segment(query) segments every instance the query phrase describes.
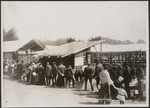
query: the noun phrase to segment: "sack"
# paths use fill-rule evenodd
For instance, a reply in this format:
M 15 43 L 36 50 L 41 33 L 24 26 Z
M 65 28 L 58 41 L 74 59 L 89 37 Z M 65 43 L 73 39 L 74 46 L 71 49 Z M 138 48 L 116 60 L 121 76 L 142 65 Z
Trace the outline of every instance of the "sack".
M 118 79 L 120 82 L 123 81 L 124 78 L 121 76 L 120 75 Z
M 139 82 L 137 82 L 137 78 L 134 79 L 133 78 L 129 84 L 130 87 L 137 86 L 135 85 Z
M 135 90 L 135 95 L 139 94 L 138 90 Z
M 36 72 L 31 73 L 34 75 L 32 76 L 36 76 L 37 75 Z

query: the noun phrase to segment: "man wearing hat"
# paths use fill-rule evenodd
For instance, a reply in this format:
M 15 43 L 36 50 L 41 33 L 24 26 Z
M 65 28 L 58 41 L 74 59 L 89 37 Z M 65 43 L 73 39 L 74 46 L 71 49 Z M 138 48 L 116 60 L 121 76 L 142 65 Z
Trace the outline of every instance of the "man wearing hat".
M 92 92 L 93 91 L 92 78 L 93 70 L 91 66 L 91 64 L 87 64 L 89 65 L 84 69 L 84 73 L 85 83 L 85 90 L 87 90 L 87 81 L 89 80 L 91 87 Z
M 104 69 L 102 69 L 103 67 L 101 63 L 100 63 L 98 59 L 96 59 L 95 63 L 96 61 L 95 71 L 92 77 L 95 77 L 96 81 L 96 85 L 98 90 L 98 86 L 100 79 L 99 75 L 101 71 L 102 70 Z
M 124 62 L 123 65 L 123 75 L 125 87 L 125 89 L 128 95 L 128 98 L 130 98 L 130 91 L 129 84 L 131 81 L 131 72 L 129 71 L 131 71 L 130 67 L 129 67 L 127 62 Z

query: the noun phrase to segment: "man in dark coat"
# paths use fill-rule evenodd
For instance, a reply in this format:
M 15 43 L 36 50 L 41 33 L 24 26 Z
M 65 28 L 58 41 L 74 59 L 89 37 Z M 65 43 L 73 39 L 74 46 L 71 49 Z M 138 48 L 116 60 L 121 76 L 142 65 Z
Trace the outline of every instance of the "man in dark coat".
M 53 62 L 52 70 L 53 78 L 54 85 L 56 85 L 57 78 L 58 72 L 58 68 L 55 62 Z
M 102 64 L 98 61 L 100 60 L 96 60 L 95 72 L 94 73 L 92 77 L 95 77 L 96 81 L 97 90 L 98 88 L 99 90 L 98 86 L 100 79 L 99 74 L 100 76 L 101 68 L 103 68 Z
M 144 77 L 144 70 L 142 68 L 138 68 L 136 74 L 136 75 L 138 82 L 138 88 L 139 96 L 140 100 L 143 100 L 143 95 L 142 84 L 142 80 Z
M 116 70 L 116 79 L 114 83 L 115 86 L 117 87 L 121 87 L 121 86 L 123 82 L 123 81 L 119 79 L 122 78 L 123 78 L 123 74 L 122 67 L 120 64 L 118 64 Z
M 38 82 L 37 83 L 41 85 L 44 85 L 45 84 L 44 75 L 44 69 L 41 63 L 40 62 L 36 68 L 35 67 L 35 71 L 37 74 L 38 78 Z
M 65 85 L 64 79 L 65 75 L 64 74 L 66 70 L 66 67 L 64 66 L 62 61 L 61 61 L 59 66 L 58 67 L 58 86 L 60 87 L 64 87 Z
M 109 65 L 108 70 L 110 77 L 114 83 L 115 79 L 116 81 L 116 73 L 112 66 L 113 65 L 107 64 Z
M 128 95 L 128 98 L 130 98 L 130 91 L 129 84 L 131 81 L 131 73 L 130 72 L 131 70 L 126 61 L 125 63 L 124 61 L 123 66 L 123 75 L 125 87 L 125 89 Z
M 51 79 L 52 81 L 52 85 L 54 85 L 53 79 L 52 68 L 52 67 L 49 63 L 48 61 L 47 63 L 46 70 L 45 74 L 46 72 L 46 83 L 48 87 L 51 83 Z
M 22 59 L 18 65 L 19 78 L 20 81 L 22 81 L 22 76 L 25 71 L 25 65 L 23 60 Z
M 83 73 L 84 73 L 82 69 L 78 69 L 80 70 L 76 70 L 74 74 L 75 80 L 77 81 L 81 81 L 83 77 Z
M 115 69 L 112 65 L 108 64 L 109 65 L 108 70 L 111 80 L 114 82 L 116 81 L 116 73 L 114 69 Z M 111 86 L 110 85 L 111 97 L 111 98 L 115 99 L 117 95 L 117 90 L 113 88 L 115 87 Z
M 93 91 L 92 78 L 93 72 L 93 68 L 92 70 L 91 64 L 87 64 L 89 65 L 84 69 L 84 73 L 85 83 L 85 90 L 87 90 L 87 81 L 89 80 L 91 87 L 92 92 Z
M 70 64 L 66 70 L 65 74 L 66 80 L 66 87 L 69 80 L 69 87 L 71 82 L 72 80 L 73 86 L 74 88 L 75 80 L 73 76 L 73 70 Z

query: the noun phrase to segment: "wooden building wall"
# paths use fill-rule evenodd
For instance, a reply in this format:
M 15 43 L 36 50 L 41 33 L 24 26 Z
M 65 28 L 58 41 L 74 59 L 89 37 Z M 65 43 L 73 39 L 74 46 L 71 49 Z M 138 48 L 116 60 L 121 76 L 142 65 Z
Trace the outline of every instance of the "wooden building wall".
M 92 61 L 98 57 L 99 54 L 101 56 L 98 58 L 101 58 L 101 63 L 108 63 L 113 65 L 118 64 L 124 65 L 122 64 L 126 61 L 132 69 L 133 66 L 137 67 L 141 67 L 145 70 L 143 71 L 146 71 L 146 51 L 135 51 L 131 52 L 115 52 L 101 53 L 101 54 L 93 52 L 89 54 L 91 54 L 91 61 L 94 62 Z

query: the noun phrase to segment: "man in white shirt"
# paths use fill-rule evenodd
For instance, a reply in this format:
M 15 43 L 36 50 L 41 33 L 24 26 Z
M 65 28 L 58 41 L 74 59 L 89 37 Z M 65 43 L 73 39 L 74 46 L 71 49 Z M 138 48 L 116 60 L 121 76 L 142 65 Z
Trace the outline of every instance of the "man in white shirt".
M 110 104 L 111 97 L 110 93 L 111 95 L 110 90 L 110 85 L 113 85 L 113 82 L 110 77 L 109 72 L 105 69 L 107 69 L 106 66 L 106 64 L 103 64 L 103 69 L 100 74 L 100 88 L 99 93 L 100 101 L 99 99 L 100 104 L 104 104 L 104 100 L 106 103 L 106 104 Z

